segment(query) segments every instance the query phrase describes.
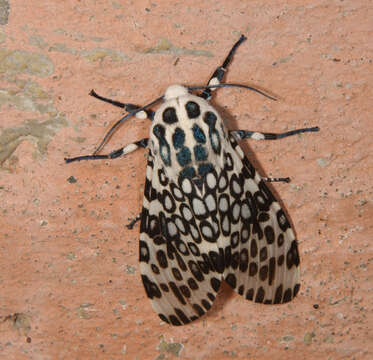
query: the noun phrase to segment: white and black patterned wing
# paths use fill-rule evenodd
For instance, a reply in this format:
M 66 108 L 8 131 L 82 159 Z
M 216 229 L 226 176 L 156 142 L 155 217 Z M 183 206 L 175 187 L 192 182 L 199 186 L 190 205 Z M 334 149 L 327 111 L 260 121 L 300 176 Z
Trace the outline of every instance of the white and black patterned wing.
M 219 225 L 217 220 L 214 220 L 206 206 L 206 202 L 199 194 L 198 188 L 190 179 L 181 177 L 178 184 L 169 180 L 161 167 L 157 167 L 157 162 L 149 152 L 140 231 L 140 268 L 143 282 L 147 295 L 150 299 L 153 307 L 163 321 L 176 325 L 186 324 L 196 319 L 209 310 L 220 286 L 224 265 L 221 254 L 217 248 L 217 242 Z
M 226 202 L 229 213 L 229 242 L 226 252 L 226 269 L 224 275 L 225 280 L 234 290 L 247 299 L 266 304 L 274 304 L 285 303 L 291 300 L 297 295 L 300 286 L 299 279 L 300 273 L 298 248 L 294 233 L 284 212 L 267 187 L 264 182 L 245 156 L 232 134 L 229 139 L 230 143 L 225 145 L 225 168 L 222 174 L 227 180 Z M 228 243 L 226 239 L 222 239 L 223 245 Z
M 261 178 L 249 162 L 236 142 L 233 133 L 229 134 L 217 112 L 205 101 L 188 93 L 184 87 L 172 86 L 166 92 L 166 101 L 156 112 L 152 126 L 140 234 L 140 265 L 144 286 L 155 310 L 163 320 L 175 325 L 181 325 L 196 319 L 209 309 L 224 278 L 232 288 L 247 299 L 262 303 L 273 304 L 290 301 L 299 291 L 299 258 L 296 239 L 285 214 Z

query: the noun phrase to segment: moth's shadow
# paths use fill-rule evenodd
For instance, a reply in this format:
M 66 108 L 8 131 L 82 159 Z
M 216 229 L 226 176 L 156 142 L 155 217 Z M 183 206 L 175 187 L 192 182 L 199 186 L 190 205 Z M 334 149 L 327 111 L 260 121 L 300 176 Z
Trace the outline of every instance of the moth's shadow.
M 222 316 L 222 311 L 224 307 L 233 297 L 238 296 L 232 288 L 224 281 L 222 281 L 221 285 L 217 294 L 216 298 L 211 307 L 203 316 L 195 320 L 193 323 L 197 324 L 203 322 L 207 320 L 212 321 Z M 246 299 L 242 301 L 247 301 Z
M 218 295 L 214 303 L 213 307 L 216 307 L 217 309 L 221 309 L 228 300 L 235 296 L 235 292 L 229 284 L 224 281 L 222 281 L 220 288 L 218 292 Z

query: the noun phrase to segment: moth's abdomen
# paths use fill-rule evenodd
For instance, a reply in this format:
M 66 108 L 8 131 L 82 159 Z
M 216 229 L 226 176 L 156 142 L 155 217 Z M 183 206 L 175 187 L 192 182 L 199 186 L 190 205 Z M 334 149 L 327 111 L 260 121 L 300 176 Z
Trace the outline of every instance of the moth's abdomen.
M 217 166 L 223 166 L 222 150 L 227 139 L 225 130 L 219 114 L 204 100 L 188 93 L 184 94 L 181 90 L 186 88 L 174 85 L 170 87 L 166 97 L 167 101 L 159 108 L 155 115 L 154 121 L 150 133 L 150 149 L 157 159 L 162 162 L 161 167 L 163 167 L 168 177 L 175 179 L 180 175 L 189 178 L 196 178 L 204 176 Z

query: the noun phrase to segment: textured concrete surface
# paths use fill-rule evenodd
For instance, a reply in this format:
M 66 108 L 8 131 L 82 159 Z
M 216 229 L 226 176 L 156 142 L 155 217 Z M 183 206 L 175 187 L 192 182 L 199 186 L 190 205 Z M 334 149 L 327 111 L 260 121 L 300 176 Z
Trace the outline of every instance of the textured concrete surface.
M 37 1 L 0 1 L 0 208 L 0 358 L 10 359 L 373 359 L 372 268 L 373 203 L 372 160 L 373 9 L 371 1 L 222 1 L 109 1 L 43 0 Z M 302 269 L 302 287 L 299 295 L 292 303 L 280 306 L 252 304 L 224 287 L 208 315 L 189 326 L 174 328 L 162 323 L 152 309 L 141 284 L 138 263 L 138 225 L 131 231 L 124 226 L 140 211 L 145 172 L 145 150 L 140 150 L 119 160 L 64 164 L 64 157 L 90 153 L 121 114 L 120 110 L 87 96 L 91 89 L 117 100 L 144 104 L 161 95 L 170 83 L 204 84 L 242 32 L 249 37 L 239 50 L 228 73 L 228 80 L 262 87 L 280 96 L 282 101 L 273 102 L 254 93 L 232 89 L 221 89 L 214 100 L 232 129 L 242 128 L 278 132 L 295 128 L 318 125 L 322 132 L 271 142 L 244 141 L 242 147 L 266 176 L 291 176 L 292 184 L 276 184 L 272 187 L 290 215 L 299 239 Z M 147 136 L 149 122 L 131 118 L 113 137 L 105 151 Z

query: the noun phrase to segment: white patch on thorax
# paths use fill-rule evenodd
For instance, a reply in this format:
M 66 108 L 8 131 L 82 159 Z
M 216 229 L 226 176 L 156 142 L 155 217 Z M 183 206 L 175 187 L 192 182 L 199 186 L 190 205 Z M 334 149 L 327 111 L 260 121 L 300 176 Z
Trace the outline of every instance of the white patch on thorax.
M 186 87 L 179 85 L 172 85 L 168 87 L 165 93 L 164 97 L 166 101 L 171 99 L 175 98 L 188 94 L 188 91 Z

